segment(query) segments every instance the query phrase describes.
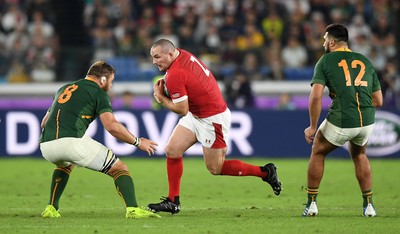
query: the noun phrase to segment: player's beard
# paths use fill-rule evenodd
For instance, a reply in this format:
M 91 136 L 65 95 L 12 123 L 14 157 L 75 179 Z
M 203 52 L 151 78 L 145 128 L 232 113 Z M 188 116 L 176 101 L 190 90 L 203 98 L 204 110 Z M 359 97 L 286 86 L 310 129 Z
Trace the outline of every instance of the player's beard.
M 325 52 L 326 53 L 330 53 L 331 52 L 329 47 L 327 46 L 324 48 Z
M 109 84 L 107 83 L 104 88 L 103 90 L 107 93 L 109 92 L 111 88 Z

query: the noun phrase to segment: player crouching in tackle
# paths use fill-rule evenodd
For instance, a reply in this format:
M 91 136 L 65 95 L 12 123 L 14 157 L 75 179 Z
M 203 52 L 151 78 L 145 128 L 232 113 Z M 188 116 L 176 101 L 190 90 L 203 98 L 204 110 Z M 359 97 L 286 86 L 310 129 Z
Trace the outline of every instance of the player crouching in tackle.
M 239 160 L 225 160 L 227 148 L 228 131 L 231 125 L 231 114 L 213 75 L 204 63 L 188 52 L 175 47 L 171 41 L 164 39 L 160 39 L 153 44 L 150 52 L 153 62 L 162 72 L 166 72 L 165 79 L 161 79 L 154 84 L 154 98 L 170 110 L 182 116 L 174 130 L 165 148 L 169 189 L 168 197 L 162 198 L 162 202 L 147 205 L 150 209 L 156 212 L 162 211 L 174 214 L 180 212 L 180 184 L 183 171 L 183 153 L 197 142 L 202 143 L 204 161 L 209 172 L 214 175 L 245 176 L 255 176 L 270 184 L 275 194 L 279 195 L 281 191 L 281 183 L 278 178 L 275 165 L 271 163 L 261 166 L 251 165 Z M 165 86 L 168 92 L 164 91 Z
M 136 199 L 134 185 L 126 164 L 121 161 L 111 150 L 84 134 L 90 124 L 98 115 L 105 129 L 113 136 L 119 140 L 133 145 L 150 155 L 154 154 L 157 143 L 149 139 L 136 137 L 131 133 L 119 122 L 114 118 L 108 93 L 113 83 L 115 72 L 114 68 L 102 61 L 97 61 L 90 68 L 85 78 L 65 85 L 58 90 L 52 105 L 41 122 L 42 132 L 40 142 L 40 148 L 44 158 L 57 166 L 53 173 L 51 184 L 50 199 L 48 204 L 42 213 L 42 217 L 49 218 L 56 218 L 61 216 L 59 212 L 59 201 L 65 188 L 74 165 L 101 172 L 113 177 L 118 194 L 122 197 L 126 207 L 126 218 L 160 218 L 160 216 L 143 208 L 139 208 Z

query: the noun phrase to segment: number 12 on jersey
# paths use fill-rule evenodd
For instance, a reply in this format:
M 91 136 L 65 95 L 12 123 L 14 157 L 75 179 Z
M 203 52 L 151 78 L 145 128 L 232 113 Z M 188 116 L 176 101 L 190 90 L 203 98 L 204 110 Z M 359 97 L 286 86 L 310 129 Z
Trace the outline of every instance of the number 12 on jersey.
M 354 81 L 354 85 L 357 86 L 367 86 L 368 84 L 368 82 L 366 81 L 362 81 L 362 79 L 365 73 L 365 65 L 362 61 L 358 60 L 353 60 L 351 63 L 351 68 L 355 69 L 356 68 L 359 66 L 360 66 L 360 70 L 355 80 Z M 345 75 L 346 82 L 346 86 L 351 86 L 351 78 L 349 68 L 346 60 L 342 59 L 338 64 L 339 67 L 342 67 L 343 70 Z

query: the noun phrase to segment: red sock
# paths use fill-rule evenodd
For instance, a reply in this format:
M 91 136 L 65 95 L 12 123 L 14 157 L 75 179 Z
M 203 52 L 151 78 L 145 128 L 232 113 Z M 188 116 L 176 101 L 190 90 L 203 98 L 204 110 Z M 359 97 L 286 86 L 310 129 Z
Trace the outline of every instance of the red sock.
M 180 157 L 176 159 L 167 157 L 167 173 L 168 177 L 169 191 L 168 198 L 172 201 L 174 201 L 175 196 L 179 196 L 180 190 L 180 182 L 183 172 L 183 162 L 182 157 Z
M 225 160 L 225 161 L 222 167 L 221 174 L 221 175 L 240 176 L 256 176 L 261 178 L 267 176 L 267 172 L 262 172 L 260 166 L 257 166 L 245 163 L 239 160 Z

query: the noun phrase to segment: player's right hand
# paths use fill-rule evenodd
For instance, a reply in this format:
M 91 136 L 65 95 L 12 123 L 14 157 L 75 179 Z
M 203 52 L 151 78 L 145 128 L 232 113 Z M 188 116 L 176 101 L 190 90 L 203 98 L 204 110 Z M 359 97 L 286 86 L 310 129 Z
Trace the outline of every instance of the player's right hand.
M 309 127 L 304 130 L 305 138 L 306 142 L 309 144 L 313 141 L 316 130 L 316 129 Z
M 150 156 L 154 155 L 154 154 L 156 150 L 158 145 L 155 141 L 151 140 L 141 137 L 140 139 L 140 143 L 137 147 L 141 150 L 145 152 Z

